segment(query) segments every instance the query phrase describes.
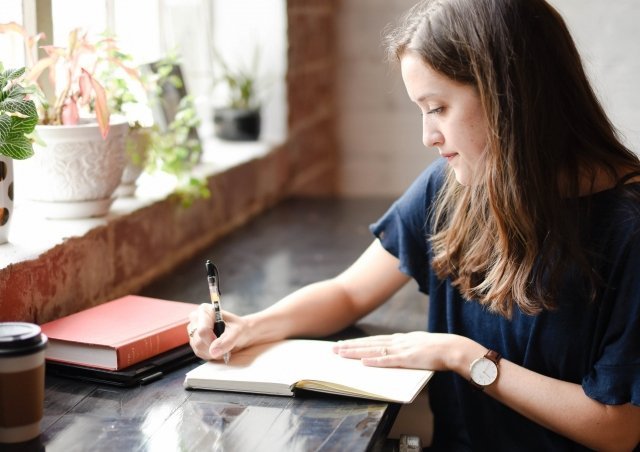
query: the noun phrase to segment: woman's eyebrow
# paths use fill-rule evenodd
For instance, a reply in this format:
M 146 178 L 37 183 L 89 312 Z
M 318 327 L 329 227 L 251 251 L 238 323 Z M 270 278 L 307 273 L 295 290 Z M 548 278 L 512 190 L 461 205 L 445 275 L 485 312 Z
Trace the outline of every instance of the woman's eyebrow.
M 431 98 L 439 96 L 437 92 L 428 92 L 418 97 L 415 101 L 416 103 L 420 103 Z

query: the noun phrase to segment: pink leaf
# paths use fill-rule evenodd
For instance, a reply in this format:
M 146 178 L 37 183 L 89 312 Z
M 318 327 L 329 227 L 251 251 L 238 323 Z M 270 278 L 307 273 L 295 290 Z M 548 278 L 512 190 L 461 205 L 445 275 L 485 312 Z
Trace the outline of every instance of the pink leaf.
M 89 79 L 93 88 L 95 95 L 94 99 L 95 103 L 94 107 L 98 123 L 103 139 L 106 138 L 109 131 L 109 125 L 110 117 L 105 90 L 100 83 L 96 80 L 84 69 L 82 69 L 83 72 Z
M 35 82 L 39 77 L 43 71 L 50 67 L 54 66 L 56 59 L 52 57 L 47 57 L 40 60 L 30 69 L 27 78 L 26 76 L 27 81 Z
M 82 71 L 78 82 L 79 86 L 80 96 L 79 100 L 82 105 L 87 105 L 91 100 L 91 96 L 93 89 L 91 82 L 91 77 L 87 71 L 83 70 Z
M 67 99 L 63 107 L 61 117 L 62 115 L 62 124 L 67 125 L 74 125 L 78 124 L 79 120 L 79 114 L 76 102 L 70 99 Z
M 28 38 L 28 34 L 25 28 L 15 22 L 8 22 L 10 23 L 6 23 L 0 24 L 0 33 L 13 32 L 21 35 L 26 39 Z
M 66 51 L 64 48 L 51 45 L 46 45 L 44 46 L 40 46 L 40 48 L 44 50 L 47 54 L 48 55 L 52 57 L 61 57 L 65 55 L 65 51 Z

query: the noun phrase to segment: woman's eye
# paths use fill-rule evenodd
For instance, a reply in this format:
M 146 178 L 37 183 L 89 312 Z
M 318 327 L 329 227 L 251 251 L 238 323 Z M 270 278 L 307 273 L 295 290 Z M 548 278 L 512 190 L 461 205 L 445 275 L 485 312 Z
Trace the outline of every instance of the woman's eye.
M 437 114 L 435 115 L 442 113 L 444 107 L 439 107 L 437 108 L 433 108 L 435 109 L 428 110 L 427 114 Z

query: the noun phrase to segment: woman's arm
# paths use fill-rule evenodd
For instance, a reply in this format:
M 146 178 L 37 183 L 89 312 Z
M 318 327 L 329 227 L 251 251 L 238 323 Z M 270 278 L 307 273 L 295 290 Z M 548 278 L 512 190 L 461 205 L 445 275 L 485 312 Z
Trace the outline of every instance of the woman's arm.
M 384 303 L 390 296 L 406 284 L 409 278 L 398 270 L 398 260 L 384 249 L 376 239 L 361 256 L 346 270 L 335 278 L 312 284 L 298 290 L 261 312 L 246 316 L 253 330 L 253 335 L 256 342 L 295 336 L 325 336 L 342 330 Z
M 486 389 L 487 393 L 524 416 L 545 427 L 595 450 L 630 451 L 640 443 L 640 407 L 628 403 L 621 405 L 606 405 L 596 401 L 587 396 L 580 385 L 559 380 L 542 375 L 505 360 L 500 361 L 500 375 L 497 381 Z
M 197 332 L 191 337 L 191 345 L 198 356 L 204 359 L 218 359 L 226 352 L 251 345 L 296 336 L 324 336 L 337 332 L 350 325 L 382 304 L 408 281 L 409 277 L 398 270 L 398 259 L 386 251 L 376 239 L 348 269 L 334 278 L 303 287 L 262 311 L 241 317 L 224 311 L 224 317 L 227 324 L 225 333 L 216 339 L 212 331 L 212 310 L 210 304 L 202 304 L 191 316 L 191 325 L 197 326 Z
M 605 405 L 588 397 L 580 385 L 548 377 L 503 359 L 499 362 L 499 378 L 484 390 L 487 395 L 493 397 L 529 419 L 557 433 L 595 450 L 633 450 L 640 441 L 640 407 L 629 404 L 619 405 Z M 421 332 L 371 337 L 340 342 L 335 351 L 343 356 L 362 359 L 364 364 L 387 367 L 407 367 L 454 371 L 466 380 L 470 379 L 469 368 L 472 361 L 488 352 L 485 347 L 470 339 L 458 335 Z

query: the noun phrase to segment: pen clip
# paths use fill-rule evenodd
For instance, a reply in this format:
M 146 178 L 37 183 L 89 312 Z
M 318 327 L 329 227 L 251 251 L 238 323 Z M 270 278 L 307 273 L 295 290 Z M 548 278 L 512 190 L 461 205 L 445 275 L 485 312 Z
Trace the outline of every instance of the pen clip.
M 212 260 L 207 260 L 206 263 L 207 272 L 208 276 L 209 277 L 213 276 L 217 293 L 219 296 L 221 295 L 220 284 L 219 272 L 217 266 L 210 261 Z M 210 274 L 213 273 L 213 275 Z

